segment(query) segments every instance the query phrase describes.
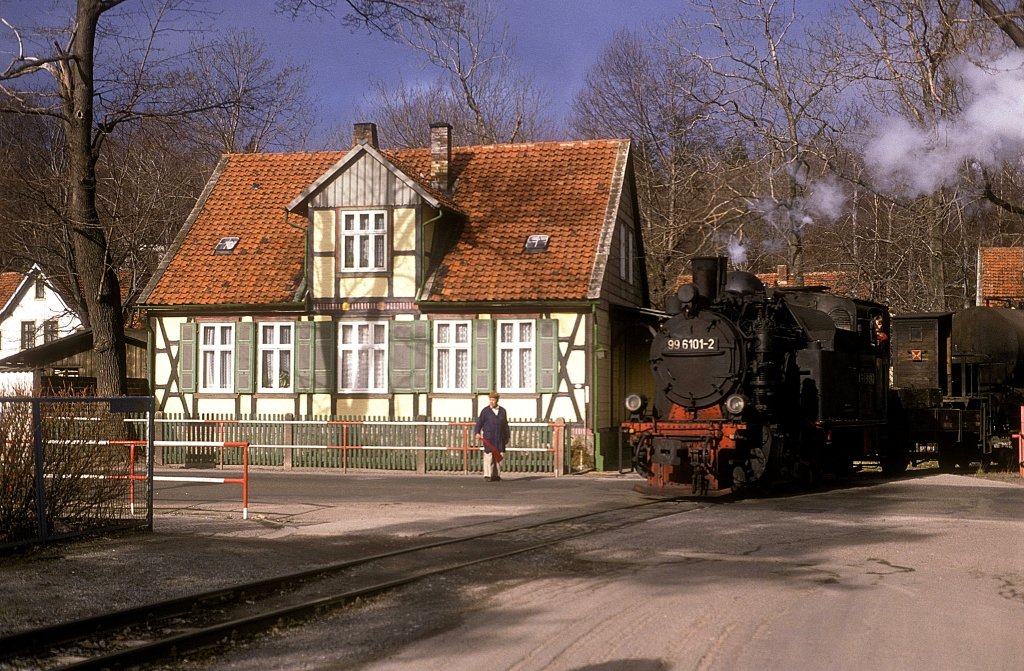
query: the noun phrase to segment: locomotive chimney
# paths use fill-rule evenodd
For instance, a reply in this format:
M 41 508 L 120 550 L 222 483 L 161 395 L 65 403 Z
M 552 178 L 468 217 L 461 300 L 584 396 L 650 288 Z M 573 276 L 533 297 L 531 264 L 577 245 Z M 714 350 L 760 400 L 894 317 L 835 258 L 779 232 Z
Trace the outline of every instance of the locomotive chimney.
M 691 262 L 691 270 L 694 284 L 697 288 L 701 296 L 710 301 L 715 301 L 724 288 L 728 261 L 727 257 L 718 257 L 694 257 Z

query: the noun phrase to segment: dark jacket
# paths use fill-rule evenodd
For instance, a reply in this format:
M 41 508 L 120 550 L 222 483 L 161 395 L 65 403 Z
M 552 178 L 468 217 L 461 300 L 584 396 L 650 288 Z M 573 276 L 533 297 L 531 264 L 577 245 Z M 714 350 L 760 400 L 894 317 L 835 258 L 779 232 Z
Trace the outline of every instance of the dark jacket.
M 504 452 L 510 438 L 510 430 L 505 409 L 499 405 L 496 414 L 489 405 L 481 410 L 475 425 L 474 435 L 482 433 L 485 439 L 500 452 Z

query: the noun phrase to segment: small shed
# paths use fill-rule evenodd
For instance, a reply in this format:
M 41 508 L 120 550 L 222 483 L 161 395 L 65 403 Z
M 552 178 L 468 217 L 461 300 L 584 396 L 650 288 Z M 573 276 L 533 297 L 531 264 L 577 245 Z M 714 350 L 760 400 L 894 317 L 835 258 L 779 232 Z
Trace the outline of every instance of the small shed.
M 0 360 L 0 395 L 23 393 L 29 384 L 34 395 L 46 395 L 71 390 L 88 393 L 94 393 L 96 383 L 93 353 L 93 335 L 91 330 L 84 330 L 48 343 L 27 349 Z M 148 364 L 147 339 L 145 329 L 125 329 L 128 388 L 129 395 L 146 395 L 150 394 L 147 378 Z

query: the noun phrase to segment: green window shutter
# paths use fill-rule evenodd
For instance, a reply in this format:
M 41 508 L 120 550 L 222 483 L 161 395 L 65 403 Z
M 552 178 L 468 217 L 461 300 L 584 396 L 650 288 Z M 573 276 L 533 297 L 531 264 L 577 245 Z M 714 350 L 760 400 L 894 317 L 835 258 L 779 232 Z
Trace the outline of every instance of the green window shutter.
M 196 365 L 197 361 L 197 324 L 193 322 L 181 324 L 180 329 L 178 359 L 179 385 L 182 392 L 194 393 L 197 389 Z
M 313 389 L 313 343 L 314 323 L 306 321 L 296 323 L 295 334 L 295 370 L 294 385 L 296 393 L 311 393 Z
M 335 324 L 330 321 L 314 322 L 314 338 L 313 347 L 314 355 L 312 360 L 313 374 L 313 391 L 319 393 L 332 393 L 335 389 L 334 363 L 337 358 L 335 347 Z
M 537 391 L 551 393 L 558 391 L 558 321 L 549 319 L 543 319 L 537 321 Z
M 395 321 L 391 323 L 390 340 L 390 387 L 392 392 L 429 392 L 431 355 L 430 338 L 430 322 L 426 320 L 416 320 L 414 321 Z
M 255 324 L 251 322 L 238 322 L 235 329 L 235 393 L 254 393 L 254 363 L 255 359 L 254 352 L 254 346 Z
M 486 393 L 494 387 L 494 341 L 493 322 L 489 320 L 473 320 L 472 367 L 472 388 L 474 393 Z

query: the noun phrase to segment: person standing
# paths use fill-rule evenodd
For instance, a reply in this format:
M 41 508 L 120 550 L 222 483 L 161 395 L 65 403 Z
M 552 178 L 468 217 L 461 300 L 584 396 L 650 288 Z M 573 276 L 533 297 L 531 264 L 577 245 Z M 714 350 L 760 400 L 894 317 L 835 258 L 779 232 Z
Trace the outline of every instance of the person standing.
M 489 395 L 489 402 L 487 407 L 482 408 L 477 419 L 474 431 L 476 435 L 483 443 L 483 471 L 485 480 L 492 481 L 497 481 L 501 480 L 499 464 L 503 456 L 506 446 L 510 440 L 510 430 L 505 409 L 499 405 L 499 394 L 493 390 Z

